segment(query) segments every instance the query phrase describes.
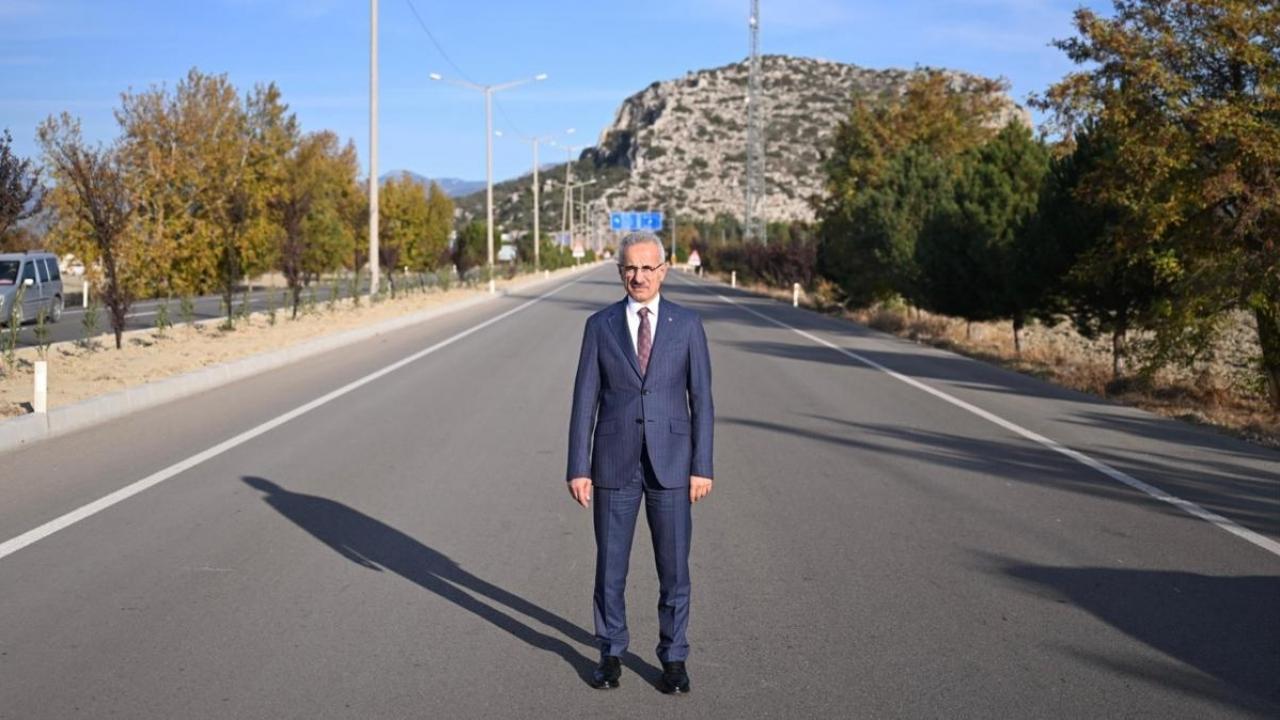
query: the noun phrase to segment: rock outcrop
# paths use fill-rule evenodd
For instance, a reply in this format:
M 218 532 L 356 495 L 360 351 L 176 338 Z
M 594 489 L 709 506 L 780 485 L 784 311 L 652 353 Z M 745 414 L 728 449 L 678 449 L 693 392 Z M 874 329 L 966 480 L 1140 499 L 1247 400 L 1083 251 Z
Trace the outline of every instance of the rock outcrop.
M 748 65 L 745 61 L 652 84 L 623 101 L 612 123 L 602 131 L 597 145 L 584 151 L 574 170 L 576 176 L 594 176 L 598 182 L 587 191 L 588 198 L 602 198 L 604 207 L 629 210 L 664 209 L 692 219 L 711 220 L 723 212 L 739 218 L 743 213 L 746 163 Z M 811 198 L 821 192 L 824 178 L 821 160 L 837 127 L 848 114 L 854 93 L 902 93 L 914 71 L 897 69 L 875 70 L 836 62 L 777 55 L 762 56 L 762 89 L 765 126 L 765 182 L 764 217 L 769 221 L 813 220 Z M 502 184 L 494 196 L 503 198 L 497 211 L 504 224 L 522 226 L 531 208 L 527 178 Z M 563 177 L 562 167 L 544 172 L 544 222 L 559 224 L 558 179 Z M 999 122 L 1017 119 L 1030 126 L 1030 114 L 1005 96 L 1006 109 Z M 475 201 L 462 203 L 471 213 Z

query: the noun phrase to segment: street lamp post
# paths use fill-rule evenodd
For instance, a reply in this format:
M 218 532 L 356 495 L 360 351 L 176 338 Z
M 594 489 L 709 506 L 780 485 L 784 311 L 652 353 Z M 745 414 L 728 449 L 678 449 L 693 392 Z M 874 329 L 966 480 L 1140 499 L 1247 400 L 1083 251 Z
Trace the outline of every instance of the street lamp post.
M 571 217 L 572 208 L 571 205 L 571 197 L 569 194 L 569 188 L 573 185 L 572 174 L 573 155 L 576 151 L 580 151 L 585 146 L 564 144 L 562 147 L 566 150 L 566 165 L 565 192 L 563 206 L 562 231 L 568 230 L 572 236 Z M 574 129 L 571 129 L 567 132 L 572 133 Z
M 566 196 L 569 202 L 569 231 L 571 250 L 573 246 L 575 229 L 574 226 L 574 215 L 576 208 L 573 199 L 573 191 L 595 183 L 597 181 L 593 179 L 583 182 L 577 183 L 573 183 L 566 185 Z
M 494 276 L 494 232 L 493 209 L 492 144 L 493 135 L 492 122 L 492 95 L 496 92 L 532 82 L 545 80 L 547 76 L 544 72 L 531 78 L 496 84 L 484 85 L 443 77 L 437 73 L 429 73 L 430 80 L 441 81 L 482 92 L 485 99 L 486 125 L 486 206 L 487 228 L 487 271 L 489 278 L 489 293 L 496 293 L 496 284 Z
M 540 201 L 539 162 L 538 147 L 540 142 L 552 140 L 550 136 L 537 136 L 523 139 L 532 145 L 533 159 L 533 239 L 534 257 L 534 268 L 536 272 L 540 267 Z
M 601 250 L 598 233 L 598 225 L 591 219 L 595 216 L 593 210 L 601 204 L 600 198 L 586 200 L 584 192 L 584 197 L 576 202 L 577 209 L 581 212 L 580 221 L 583 228 L 584 246 L 589 245 L 596 253 Z
M 368 194 L 370 210 L 368 223 L 369 235 L 370 295 L 377 295 L 379 283 L 379 230 L 378 135 L 378 0 L 371 0 L 370 69 L 370 165 Z M 356 285 L 358 290 L 359 267 L 355 267 L 354 271 L 357 281 Z

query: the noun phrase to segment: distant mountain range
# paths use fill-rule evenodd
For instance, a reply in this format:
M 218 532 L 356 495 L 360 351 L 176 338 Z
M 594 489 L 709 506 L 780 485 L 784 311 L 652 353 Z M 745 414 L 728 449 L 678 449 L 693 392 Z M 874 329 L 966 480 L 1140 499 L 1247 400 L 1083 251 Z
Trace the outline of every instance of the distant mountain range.
M 461 197 L 484 189 L 486 184 L 484 180 L 467 180 L 455 178 L 429 178 L 407 170 L 394 170 L 380 176 L 380 181 L 385 183 L 388 179 L 406 174 L 417 182 L 429 187 L 431 182 L 437 183 L 446 194 L 453 198 Z

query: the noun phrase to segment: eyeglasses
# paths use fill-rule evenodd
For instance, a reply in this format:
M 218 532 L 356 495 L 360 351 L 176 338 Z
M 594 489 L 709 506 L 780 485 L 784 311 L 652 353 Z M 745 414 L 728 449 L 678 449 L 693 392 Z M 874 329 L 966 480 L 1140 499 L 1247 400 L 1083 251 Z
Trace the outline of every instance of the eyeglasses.
M 664 266 L 665 262 L 657 266 L 634 266 L 630 265 L 618 267 L 624 276 L 634 276 L 638 273 L 648 276 L 656 272 Z

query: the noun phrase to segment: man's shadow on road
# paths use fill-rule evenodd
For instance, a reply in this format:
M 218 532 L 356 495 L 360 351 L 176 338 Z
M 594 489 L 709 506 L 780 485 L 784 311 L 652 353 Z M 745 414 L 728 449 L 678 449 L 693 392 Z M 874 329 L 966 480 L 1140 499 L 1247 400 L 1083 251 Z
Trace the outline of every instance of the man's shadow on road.
M 574 642 L 588 646 L 597 645 L 594 636 L 563 618 L 465 571 L 453 560 L 390 526 L 345 505 L 322 497 L 291 492 L 268 480 L 245 475 L 241 481 L 265 494 L 264 501 L 282 515 L 350 561 L 374 571 L 389 570 L 453 603 L 538 649 L 554 653 L 570 664 L 585 683 L 597 664 L 564 640 L 538 631 L 500 609 L 480 601 L 462 589 L 481 596 L 554 629 Z M 661 671 L 628 652 L 622 662 L 637 675 L 656 687 Z

